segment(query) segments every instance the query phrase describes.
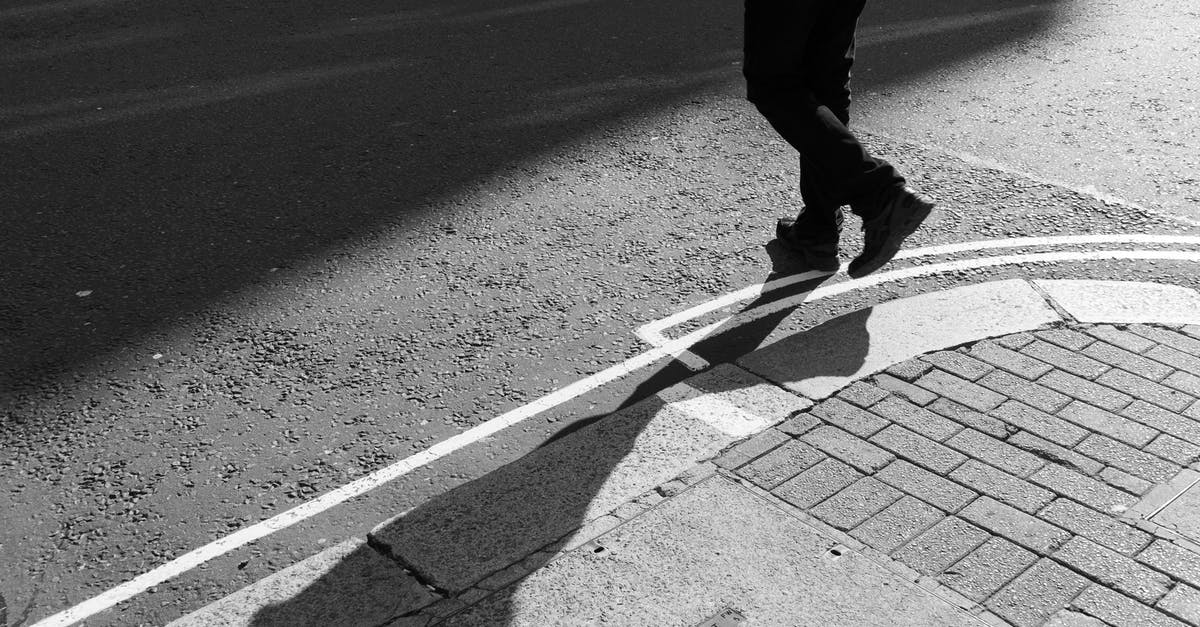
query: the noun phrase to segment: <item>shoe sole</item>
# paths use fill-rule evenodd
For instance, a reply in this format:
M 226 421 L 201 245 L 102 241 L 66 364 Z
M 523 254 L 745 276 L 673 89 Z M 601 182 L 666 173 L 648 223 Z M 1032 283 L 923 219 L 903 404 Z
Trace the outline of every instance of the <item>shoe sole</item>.
M 848 271 L 848 275 L 852 278 L 861 278 L 874 272 L 891 261 L 901 248 L 905 239 L 914 233 L 931 213 L 934 205 L 930 203 L 918 201 L 917 205 L 902 229 L 897 231 L 886 241 L 879 254 L 867 263 L 852 271 Z

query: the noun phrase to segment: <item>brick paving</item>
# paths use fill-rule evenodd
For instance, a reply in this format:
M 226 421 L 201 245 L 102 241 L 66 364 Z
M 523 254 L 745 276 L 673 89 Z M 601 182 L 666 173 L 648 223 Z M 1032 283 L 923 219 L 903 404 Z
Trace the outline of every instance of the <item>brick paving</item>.
M 1146 495 L 1200 461 L 1200 329 L 1146 326 L 1081 325 L 1012 335 L 909 360 L 852 385 L 784 423 L 727 452 L 718 464 L 881 554 L 952 589 L 1012 625 L 1027 627 L 1082 614 L 1112 625 L 1200 625 L 1200 547 L 1175 533 L 1126 515 Z

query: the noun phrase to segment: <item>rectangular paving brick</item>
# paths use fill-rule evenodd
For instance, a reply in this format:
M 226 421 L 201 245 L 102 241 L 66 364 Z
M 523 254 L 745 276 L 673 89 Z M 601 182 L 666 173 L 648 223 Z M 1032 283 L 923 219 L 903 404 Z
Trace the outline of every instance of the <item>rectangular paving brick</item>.
M 1120 370 L 1114 369 L 1097 378 L 1096 382 L 1109 386 L 1143 400 L 1173 411 L 1181 411 L 1190 405 L 1195 399 L 1189 395 L 1139 376 Z
M 1055 464 L 1049 464 L 1030 477 L 1032 481 L 1057 493 L 1082 503 L 1105 513 L 1119 513 L 1126 510 L 1139 500 L 1137 498 L 1096 480 Z
M 1144 448 L 1145 451 L 1183 466 L 1187 466 L 1200 459 L 1200 446 L 1194 445 L 1168 434 L 1160 434 L 1157 438 Z
M 949 478 L 978 492 L 989 496 L 1028 513 L 1036 512 L 1054 499 L 1055 495 L 1051 492 L 986 464 L 972 459 L 967 461 L 950 473 Z
M 1034 563 L 1038 559 L 1036 554 L 1030 552 L 1009 541 L 999 537 L 992 537 L 961 560 L 946 569 L 939 579 L 944 584 L 976 602 L 981 602 Z
M 844 488 L 852 484 L 864 476 L 848 465 L 837 460 L 827 459 L 793 477 L 771 491 L 776 496 L 802 509 L 808 509 L 832 496 Z
M 1120 412 L 1121 415 L 1196 445 L 1200 445 L 1200 422 L 1141 400 L 1136 400 L 1131 405 Z
M 1069 533 L 1053 525 L 1012 507 L 988 497 L 982 496 L 961 511 L 959 515 L 964 519 L 1040 554 L 1048 554 L 1071 537 Z
M 886 391 L 862 381 L 856 381 L 837 393 L 837 397 L 860 407 L 865 408 L 885 398 L 888 394 Z
M 912 358 L 907 360 L 894 364 L 885 370 L 888 374 L 906 381 L 910 382 L 915 380 L 930 370 L 934 366 L 917 358 Z
M 812 414 L 846 431 L 863 438 L 868 437 L 877 432 L 887 425 L 886 421 L 864 409 L 837 398 L 832 398 L 817 404 L 810 410 Z
M 1044 341 L 1038 340 L 1022 348 L 1020 352 L 1025 355 L 1041 360 L 1055 367 L 1088 379 L 1093 379 L 1111 368 L 1107 365 L 1091 358 Z
M 898 425 L 890 425 L 870 438 L 870 442 L 929 470 L 943 474 L 947 473 L 966 459 L 963 455 L 941 444 Z
M 1099 473 L 1105 465 L 1081 454 L 1024 431 L 1020 431 L 1006 440 L 1009 444 L 1030 452 L 1047 461 L 1067 467 L 1089 476 Z
M 917 535 L 941 520 L 946 516 L 942 511 L 911 496 L 905 495 L 885 509 L 864 522 L 850 532 L 851 536 L 886 554 L 891 553 Z
M 1106 467 L 1098 475 L 1105 483 L 1129 493 L 1138 496 L 1144 495 L 1153 488 L 1155 484 L 1115 468 L 1111 467 Z
M 1013 350 L 1017 350 L 1027 345 L 1036 339 L 1031 332 L 1020 332 L 995 339 L 994 342 L 1002 346 Z
M 820 425 L 821 421 L 815 416 L 807 412 L 802 413 L 797 413 L 776 427 L 779 431 L 794 437 L 798 436 Z
M 977 410 L 986 412 L 1000 405 L 1006 398 L 1001 394 L 987 389 L 967 380 L 938 369 L 934 369 L 917 380 L 915 384 L 943 397 L 950 399 Z
M 1199 400 L 1188 408 L 1184 413 L 1188 417 L 1194 419 L 1192 420 L 1200 421 L 1200 400 Z
M 1069 373 L 1059 370 L 1054 370 L 1037 381 L 1041 384 L 1074 398 L 1111 411 L 1115 411 L 1128 406 L 1134 399 L 1126 394 Z
M 876 478 L 946 512 L 955 512 L 959 510 L 977 497 L 976 493 L 955 483 L 903 460 L 897 460 L 874 475 Z
M 1144 354 L 1148 357 L 1178 370 L 1188 372 L 1200 372 L 1200 357 L 1195 356 L 1175 349 L 1168 346 L 1156 346 Z
M 1200 555 L 1166 540 L 1158 539 L 1136 556 L 1139 561 L 1194 586 L 1200 587 Z
M 774 429 L 767 429 L 736 445 L 715 460 L 717 465 L 730 470 L 734 469 L 746 463 L 791 439 L 788 435 Z
M 1140 448 L 1148 444 L 1160 433 L 1156 430 L 1103 409 L 1079 401 L 1075 401 L 1059 412 L 1058 416 L 1079 425 L 1105 435 Z
M 1194 398 L 1200 396 L 1200 377 L 1187 372 L 1178 371 L 1167 377 L 1162 383 L 1167 386 L 1183 392 Z
M 1086 430 L 1052 415 L 1016 401 L 1009 401 L 992 411 L 990 415 L 1044 438 L 1058 445 L 1070 448 L 1082 441 L 1089 434 Z
M 1184 627 L 1185 624 L 1126 596 L 1101 585 L 1093 584 L 1076 597 L 1070 606 L 1109 624 L 1124 627 Z
M 1153 327 L 1145 325 L 1133 325 L 1128 329 L 1133 333 L 1183 352 L 1200 357 L 1200 339 L 1195 338 L 1172 330 Z
M 1132 333 L 1107 325 L 1102 325 L 1089 328 L 1085 331 L 1091 335 L 1110 344 L 1135 353 L 1144 353 L 1155 346 L 1154 342 Z
M 1044 411 L 1053 413 L 1067 405 L 1072 399 L 1066 395 L 1053 390 L 1049 388 L 1003 371 L 995 371 L 980 379 L 979 384 L 989 389 L 1008 397 Z
M 1141 565 L 1127 557 L 1084 538 L 1075 536 L 1054 552 L 1053 557 L 1076 570 L 1084 573 L 1094 580 L 1151 606 L 1164 596 L 1171 587 L 1171 581 L 1168 577 Z
M 1097 342 L 1084 349 L 1083 354 L 1130 372 L 1142 375 L 1152 380 L 1160 381 L 1168 376 L 1173 369 L 1169 366 L 1106 342 Z
M 938 414 L 902 399 L 895 397 L 890 397 L 874 405 L 870 411 L 890 421 L 905 427 L 912 431 L 938 441 L 943 441 L 963 429 L 961 425 Z
M 923 388 L 918 387 L 909 382 L 885 373 L 874 376 L 874 381 L 876 385 L 900 397 L 922 406 L 930 403 L 936 399 L 937 395 Z
M 1041 361 L 1022 354 L 1014 350 L 1000 346 L 992 342 L 985 341 L 978 343 L 971 348 L 969 354 L 975 358 L 1029 380 L 1034 380 L 1052 370 L 1052 366 Z
M 939 351 L 922 356 L 922 359 L 936 366 L 945 371 L 968 380 L 974 381 L 991 371 L 993 366 L 956 351 Z
M 1110 516 L 1070 500 L 1060 498 L 1051 503 L 1038 513 L 1038 517 L 1125 555 L 1133 555 L 1147 546 L 1153 538 L 1149 534 Z
M 892 454 L 839 428 L 831 426 L 821 426 L 801 436 L 803 441 L 848 464 L 868 474 L 873 473 L 887 464 L 894 458 Z
M 1095 342 L 1095 338 L 1075 330 L 1069 329 L 1062 328 L 1058 329 L 1047 329 L 1034 332 L 1035 337 L 1057 345 L 1072 351 L 1080 351 L 1087 347 Z
M 1185 584 L 1179 584 L 1157 604 L 1158 608 L 1175 615 L 1194 625 L 1200 624 L 1200 591 Z
M 947 445 L 971 457 L 978 459 L 1018 477 L 1026 477 L 1043 466 L 1045 461 L 1030 453 L 998 439 L 971 429 L 965 429 L 947 440 Z
M 821 452 L 800 441 L 791 440 L 737 470 L 738 474 L 766 490 L 771 490 L 787 480 L 826 458 Z
M 1165 482 L 1179 472 L 1181 467 L 1102 435 L 1095 434 L 1085 439 L 1075 450 L 1087 456 L 1134 475 L 1156 483 Z
M 1033 627 L 1042 625 L 1054 614 L 1069 604 L 1089 583 L 1081 576 L 1050 560 L 1042 559 L 995 594 L 985 604 L 988 609 L 1017 627 Z
M 988 539 L 990 534 L 956 517 L 947 517 L 909 542 L 892 555 L 895 559 L 926 575 L 936 575 L 965 556 Z
M 1016 431 L 1016 427 L 1011 427 L 1004 422 L 948 399 L 940 398 L 927 406 L 928 409 L 968 427 L 997 438 L 1003 438 Z
M 894 488 L 871 477 L 864 477 L 812 508 L 809 512 L 829 525 L 841 530 L 850 530 L 901 498 L 902 493 Z

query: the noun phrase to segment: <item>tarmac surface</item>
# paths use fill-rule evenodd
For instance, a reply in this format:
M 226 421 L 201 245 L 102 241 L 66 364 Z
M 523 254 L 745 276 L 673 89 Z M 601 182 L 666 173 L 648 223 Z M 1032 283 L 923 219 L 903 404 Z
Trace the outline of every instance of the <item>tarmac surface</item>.
M 900 299 L 838 317 L 705 372 L 543 447 L 532 454 L 382 524 L 367 537 L 348 541 L 171 624 L 175 627 L 207 625 L 627 625 L 1200 625 L 1200 385 L 1200 292 L 1178 286 L 1116 281 L 1004 280 Z

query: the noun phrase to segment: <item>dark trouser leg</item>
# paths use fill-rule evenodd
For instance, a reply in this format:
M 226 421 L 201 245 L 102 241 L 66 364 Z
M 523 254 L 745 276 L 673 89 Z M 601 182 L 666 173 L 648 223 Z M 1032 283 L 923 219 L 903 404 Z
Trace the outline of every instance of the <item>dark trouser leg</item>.
M 847 127 L 849 102 L 848 79 L 854 52 L 854 29 L 866 0 L 746 0 L 744 72 L 747 80 L 748 96 L 776 131 L 802 155 L 802 193 L 808 206 L 810 197 L 822 213 L 833 213 L 840 205 L 849 205 L 859 215 L 870 219 L 877 210 L 877 200 L 883 191 L 904 181 L 887 162 L 869 156 Z

